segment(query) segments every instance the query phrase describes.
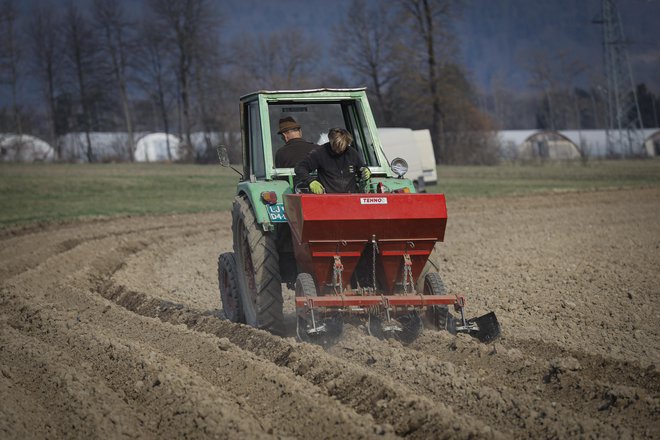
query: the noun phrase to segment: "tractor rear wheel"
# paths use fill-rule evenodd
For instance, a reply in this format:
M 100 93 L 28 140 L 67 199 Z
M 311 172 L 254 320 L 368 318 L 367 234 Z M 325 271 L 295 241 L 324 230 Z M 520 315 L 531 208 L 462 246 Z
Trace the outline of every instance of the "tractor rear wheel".
M 427 261 L 420 274 L 416 287 L 418 292 L 424 292 L 425 277 L 427 273 L 436 273 L 436 274 L 440 272 L 440 254 L 439 243 L 436 243 Z
M 248 201 L 243 196 L 237 196 L 234 201 L 232 209 L 232 226 L 234 246 L 237 262 L 241 299 L 246 323 L 254 327 L 265 329 L 277 334 L 283 334 L 284 329 L 283 304 L 278 253 L 275 240 L 271 233 L 263 231 L 257 221 Z
M 225 317 L 232 322 L 244 323 L 245 319 L 242 307 L 238 281 L 237 266 L 234 252 L 227 252 L 219 255 L 218 262 L 218 277 L 220 296 Z
M 453 334 L 455 333 L 455 321 L 447 306 L 443 305 L 436 305 L 428 308 L 426 314 L 427 321 L 428 321 L 439 330 L 446 330 Z M 445 295 L 445 290 L 444 285 L 439 274 L 435 272 L 428 272 L 424 278 L 423 293 L 426 295 Z

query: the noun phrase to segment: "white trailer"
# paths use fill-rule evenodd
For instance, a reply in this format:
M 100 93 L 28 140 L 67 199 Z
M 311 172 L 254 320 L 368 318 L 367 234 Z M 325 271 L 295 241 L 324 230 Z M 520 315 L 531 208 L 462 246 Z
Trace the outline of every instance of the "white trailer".
M 414 130 L 413 132 L 419 152 L 421 160 L 424 179 L 426 185 L 433 185 L 437 184 L 437 173 L 435 156 L 430 132 L 427 128 L 420 130 Z
M 419 191 L 424 191 L 426 185 L 432 185 L 437 183 L 437 176 L 435 158 L 429 130 L 414 130 L 407 128 L 379 128 L 379 135 L 384 152 L 389 161 L 398 156 L 405 159 L 409 167 L 406 177 L 414 181 Z

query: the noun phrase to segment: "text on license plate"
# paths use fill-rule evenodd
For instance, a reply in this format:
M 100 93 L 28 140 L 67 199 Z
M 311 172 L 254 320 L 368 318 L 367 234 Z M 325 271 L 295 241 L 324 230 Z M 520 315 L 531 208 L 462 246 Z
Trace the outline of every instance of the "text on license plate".
M 287 218 L 285 212 L 284 205 L 280 203 L 280 204 L 271 205 L 267 205 L 267 208 L 270 221 L 275 223 L 280 222 L 287 222 Z

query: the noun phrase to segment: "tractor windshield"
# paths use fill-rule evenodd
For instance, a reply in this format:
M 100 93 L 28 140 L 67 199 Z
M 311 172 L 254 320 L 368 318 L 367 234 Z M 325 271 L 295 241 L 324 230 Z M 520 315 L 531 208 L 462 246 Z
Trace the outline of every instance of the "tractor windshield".
M 269 115 L 271 128 L 275 128 L 271 134 L 271 144 L 273 148 L 273 158 L 277 150 L 285 144 L 276 131 L 280 119 L 288 116 L 292 117 L 302 126 L 303 139 L 321 145 L 328 142 L 328 132 L 330 128 L 339 127 L 347 129 L 354 136 L 354 146 L 362 155 L 367 165 L 374 166 L 379 166 L 374 150 L 374 144 L 372 136 L 368 129 L 363 115 L 356 101 L 346 101 L 303 103 L 288 103 L 280 101 L 269 103 Z

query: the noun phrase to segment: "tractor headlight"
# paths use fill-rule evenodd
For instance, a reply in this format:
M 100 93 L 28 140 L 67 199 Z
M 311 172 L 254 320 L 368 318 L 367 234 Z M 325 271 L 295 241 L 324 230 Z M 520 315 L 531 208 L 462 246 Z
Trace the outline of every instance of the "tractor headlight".
M 403 159 L 398 157 L 394 159 L 393 159 L 391 163 L 391 168 L 394 173 L 400 178 L 401 178 L 407 173 L 408 169 L 408 165 L 406 161 Z

